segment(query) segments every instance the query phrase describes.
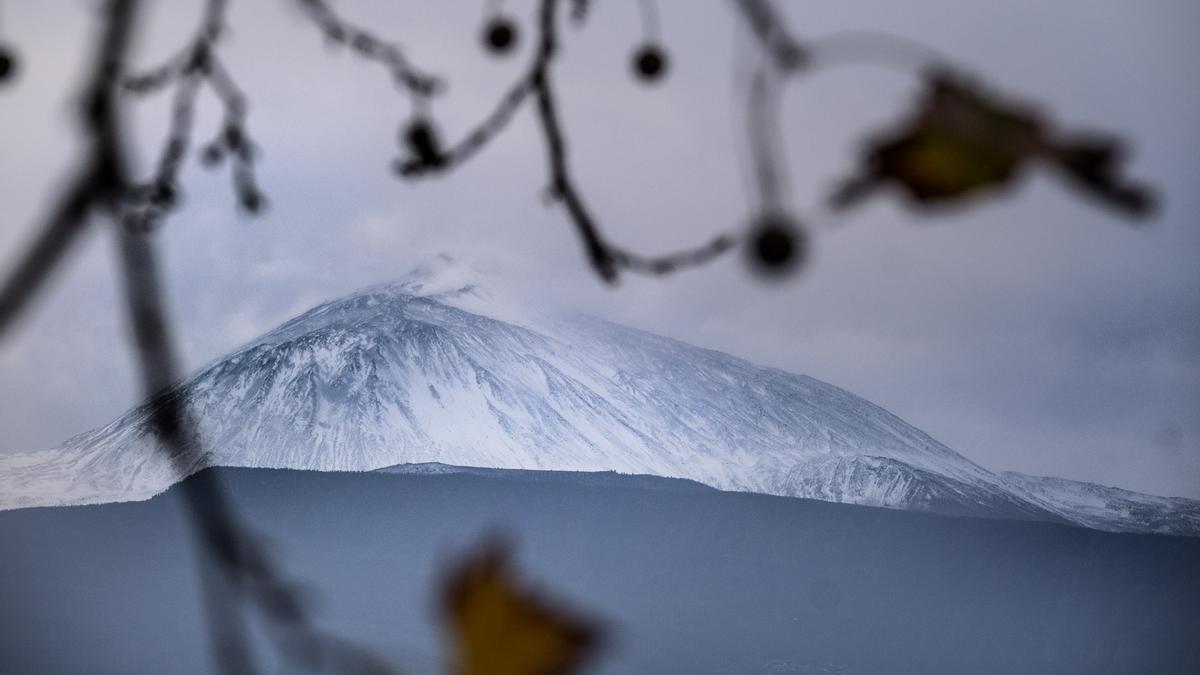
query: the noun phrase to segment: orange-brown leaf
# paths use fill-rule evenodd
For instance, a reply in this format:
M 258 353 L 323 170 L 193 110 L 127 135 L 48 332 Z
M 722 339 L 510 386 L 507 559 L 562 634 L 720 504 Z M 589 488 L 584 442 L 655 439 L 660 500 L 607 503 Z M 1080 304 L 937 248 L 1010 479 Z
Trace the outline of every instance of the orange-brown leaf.
M 575 673 L 597 642 L 598 632 L 594 626 L 549 604 L 518 584 L 509 566 L 507 554 L 497 545 L 492 545 L 465 560 L 446 582 L 443 609 L 454 653 L 452 672 L 458 675 L 565 675 Z

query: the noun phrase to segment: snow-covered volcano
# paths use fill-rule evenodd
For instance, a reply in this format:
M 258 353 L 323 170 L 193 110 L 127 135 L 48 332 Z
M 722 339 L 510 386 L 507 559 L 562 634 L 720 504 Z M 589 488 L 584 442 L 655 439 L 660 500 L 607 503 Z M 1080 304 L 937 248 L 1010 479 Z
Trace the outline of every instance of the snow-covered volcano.
M 1159 500 L 1142 509 L 1072 511 L 1066 482 L 1028 481 L 987 471 L 880 407 L 830 384 L 590 317 L 526 306 L 489 294 L 486 282 L 464 265 L 443 258 L 399 281 L 319 305 L 213 364 L 164 395 L 181 397 L 198 427 L 205 454 L 191 470 L 207 465 L 353 471 L 423 463 L 492 468 L 624 472 L 691 479 L 717 488 L 895 508 L 1067 522 L 1108 529 L 1186 532 L 1200 531 L 1197 502 Z M 58 449 L 0 457 L 0 508 L 142 499 L 162 491 L 182 477 L 151 433 L 152 401 L 99 429 L 75 436 Z M 1088 486 L 1089 499 L 1107 488 Z

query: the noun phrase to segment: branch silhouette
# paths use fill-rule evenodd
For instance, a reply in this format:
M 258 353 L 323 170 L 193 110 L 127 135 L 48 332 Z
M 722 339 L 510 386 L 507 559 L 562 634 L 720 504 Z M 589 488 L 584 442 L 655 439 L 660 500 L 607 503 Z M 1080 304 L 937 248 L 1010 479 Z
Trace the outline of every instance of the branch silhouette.
M 126 81 L 124 71 L 140 5 L 138 0 L 110 0 L 103 18 L 103 30 L 80 111 L 88 144 L 82 172 L 63 193 L 41 235 L 0 291 L 0 336 L 4 335 L 90 218 L 103 216 L 118 226 L 127 315 L 155 433 L 179 476 L 187 476 L 204 468 L 207 454 L 174 386 L 177 380 L 176 360 L 168 317 L 163 306 L 158 259 L 147 230 L 133 226 L 142 221 L 130 218 L 129 207 L 137 187 L 130 182 L 127 142 L 122 129 L 121 90 Z M 288 583 L 258 542 L 238 521 L 215 475 L 202 471 L 180 485 L 199 546 L 208 624 L 217 666 L 228 674 L 257 673 L 241 614 L 243 598 L 252 602 L 266 621 L 271 634 L 288 660 L 305 668 L 352 673 L 387 673 L 395 671 L 367 650 L 320 631 L 311 620 L 294 584 Z M 177 136 L 176 130 L 165 155 L 171 167 L 177 167 Z M 181 87 L 183 103 L 177 101 L 176 116 L 194 100 L 189 85 Z M 190 60 L 172 76 L 191 82 L 194 61 Z M 198 47 L 191 54 L 205 53 L 208 47 Z M 178 129 L 189 127 L 185 118 Z

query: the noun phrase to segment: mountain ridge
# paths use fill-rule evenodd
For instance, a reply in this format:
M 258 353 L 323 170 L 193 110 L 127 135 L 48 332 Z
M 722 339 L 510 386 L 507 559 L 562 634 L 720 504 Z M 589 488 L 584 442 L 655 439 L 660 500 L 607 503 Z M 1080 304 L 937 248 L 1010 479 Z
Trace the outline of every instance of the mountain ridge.
M 1104 507 L 1086 508 L 1077 495 L 1097 495 L 1098 486 L 1027 480 L 990 472 L 877 405 L 831 384 L 592 317 L 513 302 L 491 292 L 486 279 L 452 259 L 440 259 L 401 279 L 320 304 L 212 363 L 160 396 L 180 397 L 194 420 L 205 452 L 183 469 L 185 475 L 207 466 L 288 468 L 327 471 L 367 471 L 403 464 L 437 463 L 490 468 L 620 472 L 690 479 L 719 489 L 812 498 L 883 507 L 1070 523 L 1102 529 L 1200 534 L 1200 503 L 1113 492 Z M 0 508 L 139 499 L 160 492 L 183 476 L 152 435 L 151 412 L 161 398 L 138 407 L 104 427 L 75 436 L 56 449 L 0 458 Z

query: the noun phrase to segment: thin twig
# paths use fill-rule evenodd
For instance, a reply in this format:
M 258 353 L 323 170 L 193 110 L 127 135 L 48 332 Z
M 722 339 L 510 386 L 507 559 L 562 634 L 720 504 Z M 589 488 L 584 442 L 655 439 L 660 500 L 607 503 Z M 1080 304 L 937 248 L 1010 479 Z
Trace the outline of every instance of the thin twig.
M 203 593 L 217 667 L 229 674 L 255 673 L 248 636 L 242 624 L 240 597 L 253 600 L 288 660 L 305 667 L 326 667 L 336 672 L 392 672 L 378 657 L 319 630 L 310 619 L 293 585 L 287 583 L 255 539 L 239 524 L 214 474 L 203 471 L 180 484 L 201 550 Z M 81 105 L 88 146 L 81 172 L 60 197 L 43 232 L 0 292 L 0 335 L 11 326 L 93 213 L 124 225 L 133 189 L 129 176 L 128 145 L 121 126 L 120 92 L 127 81 L 124 72 L 139 5 L 138 0 L 110 0 L 91 76 Z M 121 226 L 120 247 L 130 329 L 137 352 L 152 429 L 179 476 L 188 476 L 205 467 L 208 457 L 175 387 L 177 364 L 163 301 L 157 257 L 147 232 Z M 176 137 L 189 131 L 194 88 L 190 73 L 202 71 L 193 61 L 175 75 L 189 85 L 180 89 L 175 104 Z M 177 162 L 180 146 L 169 143 L 164 162 Z
M 760 208 L 762 212 L 781 213 L 785 208 L 786 165 L 780 141 L 782 135 L 779 127 L 780 107 L 779 75 L 773 60 L 763 60 L 756 69 L 750 83 L 746 118 L 750 141 L 749 145 L 759 189 Z
M 808 50 L 788 30 L 786 21 L 782 17 L 778 9 L 771 0 L 734 0 L 752 32 L 756 36 L 763 48 L 775 62 L 776 66 L 785 72 L 797 70 L 806 65 L 808 58 Z
M 441 152 L 437 163 L 432 163 L 416 158 L 396 161 L 396 171 L 404 177 L 415 177 L 435 173 L 443 173 L 455 168 L 469 160 L 505 129 L 522 105 L 533 91 L 533 81 L 539 68 L 536 60 L 527 73 L 518 79 L 500 100 L 490 114 L 485 117 L 456 144 Z
M 816 68 L 850 65 L 870 65 L 917 74 L 948 69 L 946 57 L 933 47 L 920 41 L 884 32 L 859 30 L 838 32 L 815 37 L 806 41 L 811 67 Z
M 556 16 L 557 0 L 543 0 L 539 14 L 540 38 L 534 74 L 531 84 L 535 94 L 536 106 L 544 137 L 550 173 L 550 190 L 553 197 L 562 201 L 583 241 L 591 266 L 604 281 L 613 282 L 617 276 L 617 261 L 601 237 L 594 221 L 572 180 L 567 162 L 567 150 L 558 116 L 553 90 L 549 77 L 549 66 L 557 49 Z
M 228 156 L 232 158 L 231 174 L 236 194 L 243 208 L 252 213 L 260 211 L 264 203 L 253 173 L 254 147 L 246 128 L 247 102 L 218 55 L 217 43 L 224 32 L 228 0 L 208 0 L 201 23 L 190 43 L 163 64 L 144 73 L 125 77 L 122 81 L 126 91 L 139 96 L 158 91 L 172 84 L 176 86 L 169 131 L 152 178 L 129 192 L 123 220 L 133 229 L 150 230 L 156 227 L 179 203 L 179 177 L 183 161 L 190 150 L 195 108 L 201 85 L 207 83 L 222 104 L 224 111 L 224 120 L 218 137 L 207 144 L 202 157 L 208 165 L 214 166 Z
M 129 38 L 128 24 L 134 8 L 129 0 L 114 0 L 109 9 L 93 63 L 95 68 L 87 78 L 79 112 L 87 140 L 86 152 L 78 165 L 82 167 L 50 210 L 51 215 L 40 229 L 38 237 L 0 288 L 0 337 L 6 335 L 81 233 L 97 198 L 121 193 L 125 187 L 120 184 L 114 141 L 116 123 L 110 109 L 115 106 L 113 84 L 120 71 Z
M 621 268 L 634 272 L 653 274 L 664 274 L 707 262 L 735 246 L 736 238 L 730 235 L 721 235 L 695 248 L 663 256 L 645 256 L 620 249 L 607 242 L 600 231 L 571 175 L 567 158 L 567 147 L 560 120 L 550 72 L 558 47 L 556 19 L 557 0 L 542 0 L 539 16 L 540 39 L 531 84 L 547 153 L 547 161 L 550 174 L 550 195 L 563 203 L 582 240 L 591 266 L 604 281 L 614 282 Z
M 304 11 L 319 27 L 328 40 L 334 43 L 349 45 L 352 50 L 364 58 L 378 62 L 388 70 L 394 82 L 408 91 L 417 99 L 429 98 L 443 87 L 439 79 L 420 70 L 409 62 L 399 45 L 382 40 L 366 30 L 343 20 L 332 10 L 324 0 L 297 0 Z

